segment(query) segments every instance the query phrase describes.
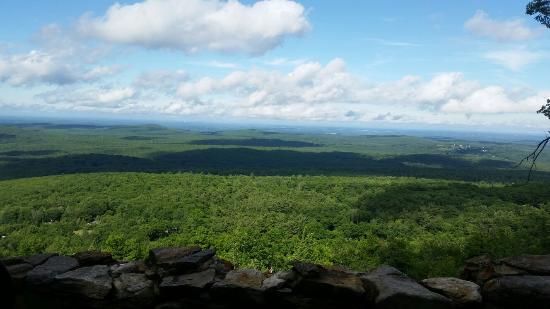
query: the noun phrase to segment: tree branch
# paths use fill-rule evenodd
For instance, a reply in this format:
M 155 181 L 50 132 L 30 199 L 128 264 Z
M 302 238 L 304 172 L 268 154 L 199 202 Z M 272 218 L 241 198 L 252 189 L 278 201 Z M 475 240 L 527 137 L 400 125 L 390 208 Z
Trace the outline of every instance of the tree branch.
M 541 153 L 542 153 L 550 141 L 550 136 L 548 136 L 541 141 L 540 141 L 534 151 L 532 152 L 521 160 L 516 166 L 517 167 L 521 166 L 524 163 L 530 163 L 528 176 L 527 178 L 527 182 L 529 182 L 533 171 L 536 167 L 536 162 Z

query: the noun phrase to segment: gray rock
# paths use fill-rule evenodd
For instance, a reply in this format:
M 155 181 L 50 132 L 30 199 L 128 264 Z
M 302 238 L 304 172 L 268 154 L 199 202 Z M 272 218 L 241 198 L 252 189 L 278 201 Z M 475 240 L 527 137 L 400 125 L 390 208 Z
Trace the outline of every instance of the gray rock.
M 360 305 L 362 306 L 366 305 L 368 299 L 361 278 L 355 274 L 341 271 L 331 270 L 326 270 L 313 277 L 305 278 L 301 278 L 294 287 L 294 291 L 299 294 L 317 300 L 322 300 L 321 304 L 331 308 L 345 307 L 350 308 Z
M 265 278 L 264 274 L 257 270 L 251 269 L 240 269 L 238 270 L 234 270 L 228 273 L 225 278 L 224 281 L 216 283 L 219 286 L 223 285 L 244 288 L 260 289 L 263 281 Z
M 24 261 L 24 257 L 2 257 L 4 258 L 0 258 L 0 263 L 1 263 L 6 266 L 10 266 L 13 265 L 27 263 Z
M 219 277 L 224 278 L 227 273 L 234 269 L 234 265 L 230 262 L 219 258 L 215 256 L 212 258 L 212 262 L 213 263 L 208 266 L 216 271 L 216 275 L 221 276 Z
M 521 255 L 521 256 L 505 258 L 497 262 L 505 264 L 514 268 L 523 270 L 531 274 L 538 275 L 550 275 L 550 255 Z
M 278 290 L 286 287 L 287 285 L 288 284 L 293 282 L 296 278 L 296 274 L 292 271 L 284 271 L 282 272 L 278 272 L 267 278 L 262 282 L 262 284 L 261 288 L 265 290 Z
M 10 275 L 11 278 L 15 288 L 20 289 L 22 288 L 26 277 L 29 271 L 33 269 L 33 265 L 26 263 L 22 263 L 20 264 L 10 265 L 6 267 L 7 270 Z
M 46 284 L 52 281 L 56 275 L 64 273 L 78 267 L 78 263 L 77 260 L 71 257 L 63 256 L 51 256 L 47 261 L 42 264 L 37 266 L 32 270 L 28 272 L 26 278 L 26 282 L 30 285 L 34 285 L 34 286 Z
M 348 273 L 337 271 L 326 271 L 313 278 L 303 278 L 295 289 L 310 290 L 310 294 L 322 296 L 330 294 L 361 295 L 365 293 L 365 289 L 363 287 L 363 283 L 359 277 Z
M 198 252 L 192 254 L 183 258 L 181 262 L 182 267 L 186 269 L 192 270 L 196 270 L 200 268 L 203 264 L 210 260 L 214 257 L 215 253 L 215 250 L 211 249 L 206 249 L 208 250 L 202 250 Z
M 44 263 L 45 262 L 50 258 L 56 256 L 57 256 L 57 254 L 49 253 L 45 253 L 43 254 L 39 254 L 27 257 L 24 258 L 24 261 L 34 266 L 37 266 Z
M 466 260 L 460 277 L 465 280 L 474 282 L 481 286 L 488 280 L 495 277 L 496 275 L 493 262 L 491 258 L 487 255 L 483 255 Z
M 10 265 L 6 267 L 6 268 L 8 272 L 12 278 L 18 278 L 25 277 L 28 272 L 33 269 L 32 265 L 27 263 L 23 263 L 21 264 Z
M 317 276 L 322 272 L 326 271 L 327 270 L 323 267 L 315 264 L 309 263 L 296 262 L 293 266 L 293 270 L 302 276 L 307 278 L 309 277 L 313 277 Z
M 76 258 L 80 266 L 106 265 L 110 265 L 116 262 L 110 253 L 94 251 L 88 251 L 84 252 L 79 252 L 72 257 Z
M 156 306 L 155 309 L 183 309 L 186 307 L 181 302 L 177 302 L 173 301 L 175 302 L 170 302 L 162 303 Z
M 156 268 L 157 273 L 162 277 L 169 275 L 175 275 L 188 273 L 196 271 L 202 268 L 203 264 L 210 260 L 215 255 L 215 251 L 211 249 L 205 250 L 201 250 L 196 247 L 190 248 L 171 248 L 157 249 L 150 251 L 149 260 Z
M 452 302 L 447 298 L 431 291 L 421 285 L 394 268 L 389 266 L 381 266 L 370 273 L 362 277 L 364 284 L 368 291 L 367 292 L 377 308 L 400 308 L 405 309 L 412 308 L 435 309 L 452 308 Z
M 243 305 L 248 306 L 254 305 L 258 306 L 263 303 L 263 290 L 261 289 L 262 283 L 265 278 L 264 274 L 257 270 L 249 269 L 240 269 L 231 271 L 227 274 L 224 280 L 213 283 L 209 293 L 218 301 L 226 302 L 234 304 L 242 303 Z
M 493 272 L 490 277 L 491 278 L 502 276 L 515 275 L 519 275 L 528 274 L 528 272 L 518 268 L 513 267 L 503 263 L 499 263 L 501 264 L 495 264 L 492 266 L 493 270 Z
M 187 295 L 197 295 L 214 282 L 216 273 L 214 269 L 208 269 L 201 272 L 195 273 L 176 276 L 171 276 L 163 278 L 159 286 L 160 293 L 164 297 Z
M 130 273 L 141 273 L 141 274 L 145 273 L 145 272 L 147 268 L 144 262 L 142 261 L 133 261 L 119 264 L 115 264 L 110 267 L 111 273 L 113 277 L 117 277 L 121 275 L 121 274 Z
M 95 266 L 83 267 L 55 276 L 55 280 L 52 283 L 52 287 L 56 290 L 92 299 L 103 299 L 108 295 L 112 288 L 112 279 L 109 275 L 109 267 L 104 265 L 97 265 Z
M 133 273 L 123 273 L 118 277 L 112 280 L 115 291 L 115 298 L 119 300 L 122 305 L 119 307 L 126 308 L 150 308 L 155 299 L 155 294 L 154 283 L 143 274 Z
M 482 289 L 484 298 L 489 303 L 499 306 L 499 308 L 527 308 L 531 309 L 544 308 L 549 308 L 550 300 L 550 276 L 537 276 L 528 275 L 524 276 L 508 276 L 496 278 L 486 282 Z
M 480 305 L 482 301 L 481 290 L 480 286 L 472 282 L 454 278 L 445 277 L 443 278 L 431 278 L 422 280 L 422 284 L 430 290 L 443 295 L 451 299 L 460 308 L 465 308 L 476 307 Z
M 191 254 L 201 251 L 200 247 L 186 247 L 184 248 L 159 248 L 150 250 L 147 262 L 157 265 L 169 264 Z

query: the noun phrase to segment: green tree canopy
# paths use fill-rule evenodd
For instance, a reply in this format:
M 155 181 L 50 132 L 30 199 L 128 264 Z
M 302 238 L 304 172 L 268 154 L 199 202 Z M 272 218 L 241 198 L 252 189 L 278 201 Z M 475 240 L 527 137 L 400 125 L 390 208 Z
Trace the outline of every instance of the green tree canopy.
M 533 0 L 527 5 L 526 12 L 529 15 L 535 15 L 535 19 L 550 29 L 550 0 Z

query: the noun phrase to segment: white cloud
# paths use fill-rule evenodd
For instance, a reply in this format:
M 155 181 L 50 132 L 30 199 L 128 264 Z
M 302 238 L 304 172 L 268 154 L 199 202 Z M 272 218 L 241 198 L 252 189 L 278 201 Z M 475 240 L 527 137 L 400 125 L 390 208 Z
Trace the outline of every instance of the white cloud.
M 143 90 L 154 90 L 158 89 L 167 90 L 175 90 L 181 82 L 188 80 L 189 76 L 185 71 L 181 70 L 172 71 L 166 70 L 154 70 L 141 73 L 136 79 L 133 84 L 134 86 Z
M 307 62 L 287 71 L 255 69 L 231 72 L 223 76 L 214 78 L 208 76 L 193 78 L 181 71 L 155 71 L 143 73 L 131 86 L 65 86 L 38 96 L 49 108 L 69 110 L 192 116 L 206 116 L 222 118 L 234 117 L 243 118 L 356 122 L 382 121 L 389 122 L 413 122 L 449 124 L 470 123 L 481 124 L 518 121 L 527 117 L 536 117 L 535 112 L 550 94 L 550 92 L 538 92 L 527 89 L 508 89 L 495 85 L 485 85 L 465 78 L 463 74 L 455 72 L 440 73 L 428 79 L 415 76 L 407 76 L 395 81 L 383 83 L 369 83 L 349 73 L 343 60 L 337 58 L 327 63 Z M 179 86 L 175 85 L 179 77 Z
M 179 86 L 178 92 L 181 102 L 197 102 L 232 115 L 239 115 L 280 117 L 293 119 L 298 117 L 319 119 L 326 116 L 331 119 L 350 120 L 382 119 L 395 121 L 404 119 L 401 109 L 411 109 L 417 114 L 429 111 L 440 114 L 479 114 L 530 113 L 535 111 L 543 100 L 540 93 L 531 96 L 532 90 L 510 91 L 496 85 L 483 85 L 479 82 L 466 79 L 461 73 L 453 72 L 437 74 L 428 81 L 416 76 L 406 76 L 399 80 L 387 83 L 366 83 L 347 71 L 345 64 L 341 59 L 335 59 L 325 65 L 315 62 L 310 62 L 299 65 L 286 74 L 279 71 L 254 70 L 246 71 L 236 71 L 217 79 L 209 77 L 186 81 Z M 354 111 L 351 118 L 350 110 Z
M 289 0 L 263 0 L 250 5 L 243 4 L 238 1 L 204 0 L 147 0 L 133 4 L 123 5 L 118 3 L 110 7 L 103 17 L 83 16 L 79 23 L 80 32 L 86 35 L 99 38 L 108 42 L 137 45 L 153 48 L 166 48 L 182 50 L 189 53 L 207 50 L 225 52 L 242 52 L 252 54 L 261 54 L 279 45 L 288 36 L 301 35 L 310 28 L 303 5 Z
M 527 26 L 521 19 L 499 20 L 491 19 L 488 14 L 481 10 L 478 10 L 470 19 L 465 22 L 465 28 L 469 31 L 478 36 L 492 39 L 500 41 L 523 41 L 532 39 L 538 36 L 540 32 Z
M 445 103 L 441 108 L 441 111 L 451 113 L 481 114 L 502 113 L 529 113 L 537 110 L 544 100 L 544 98 L 548 96 L 549 92 L 541 92 L 532 96 L 528 96 L 517 99 L 513 98 L 504 88 L 496 86 L 488 86 L 490 87 L 480 88 L 467 96 L 462 98 L 454 98 Z
M 506 68 L 514 71 L 518 71 L 529 65 L 538 61 L 543 58 L 542 54 L 538 52 L 533 52 L 529 51 L 524 48 L 517 48 L 515 49 L 503 50 L 487 52 L 484 56 L 485 58 L 494 62 L 499 65 L 506 67 Z
M 307 60 L 305 59 L 290 59 L 282 57 L 278 58 L 277 58 L 269 60 L 263 62 L 263 64 L 270 66 L 296 66 L 307 62 Z
M 50 106 L 54 106 L 58 109 L 77 110 L 93 110 L 116 109 L 125 108 L 135 103 L 134 99 L 137 97 L 138 93 L 133 87 L 121 87 L 103 86 L 101 87 L 64 87 L 43 93 L 37 96 Z
M 67 65 L 58 62 L 55 58 L 48 54 L 33 50 L 27 54 L 14 55 L 0 58 L 0 81 L 6 82 L 17 86 L 29 83 L 42 82 L 58 84 L 71 83 L 77 78 L 73 75 L 72 71 Z
M 398 121 L 407 117 L 404 115 L 394 115 L 390 112 L 386 112 L 388 113 L 380 114 L 379 114 L 372 118 L 372 120 L 379 121 Z
M 25 54 L 0 55 L 0 82 L 4 82 L 14 86 L 30 85 L 39 83 L 52 84 L 68 84 L 83 81 L 94 81 L 102 77 L 114 74 L 118 71 L 114 67 L 99 66 L 90 68 L 86 68 L 73 64 L 67 59 L 59 55 L 37 50 L 33 50 Z
M 290 72 L 286 74 L 276 71 L 253 70 L 249 71 L 235 71 L 220 79 L 215 79 L 208 77 L 202 78 L 196 81 L 190 81 L 182 84 L 178 90 L 178 94 L 183 98 L 187 99 L 213 95 L 219 96 L 240 98 L 240 104 L 249 106 L 266 105 L 285 105 L 291 103 L 298 103 L 351 102 L 356 100 L 351 92 L 354 88 L 356 81 L 354 77 L 348 73 L 342 60 L 337 58 L 333 60 L 324 66 L 316 62 L 310 62 L 299 65 Z
M 237 64 L 228 62 L 225 62 L 213 60 L 207 62 L 206 65 L 207 66 L 215 68 L 226 69 L 237 69 L 239 66 Z

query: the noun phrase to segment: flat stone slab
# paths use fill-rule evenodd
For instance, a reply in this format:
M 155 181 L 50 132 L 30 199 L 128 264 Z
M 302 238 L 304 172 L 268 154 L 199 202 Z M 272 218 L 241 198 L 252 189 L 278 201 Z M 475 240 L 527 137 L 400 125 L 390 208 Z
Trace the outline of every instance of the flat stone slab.
M 108 295 L 112 288 L 112 279 L 109 274 L 109 267 L 105 265 L 97 265 L 93 266 L 83 267 L 55 276 L 55 280 L 51 283 L 54 289 L 65 293 L 76 294 L 87 298 L 96 299 L 103 299 Z
M 296 287 L 296 289 L 306 293 L 308 295 L 321 298 L 331 297 L 352 298 L 360 298 L 366 293 L 361 278 L 355 275 L 337 271 L 325 271 L 312 278 L 305 278 L 300 281 Z
M 144 274 L 136 273 L 122 273 L 121 275 L 113 280 L 113 284 L 115 291 L 115 298 L 122 300 L 126 303 L 131 302 L 133 307 L 133 304 L 139 304 L 142 306 L 153 303 L 155 296 L 154 285 L 153 281 L 149 280 Z
M 152 249 L 149 253 L 148 262 L 160 266 L 166 264 L 170 264 L 180 259 L 189 255 L 201 251 L 200 247 L 187 247 L 183 248 L 162 248 Z
M 214 282 L 216 273 L 214 269 L 208 269 L 201 272 L 195 273 L 176 276 L 171 276 L 163 278 L 159 286 L 161 294 L 166 296 L 171 295 L 177 295 L 181 293 L 187 293 L 191 294 L 194 293 L 198 294 L 202 290 L 208 287 Z
M 226 302 L 236 304 L 241 303 L 246 306 L 263 306 L 264 296 L 264 290 L 261 289 L 262 283 L 266 277 L 264 274 L 257 270 L 251 269 L 239 269 L 230 271 L 222 281 L 215 282 L 210 289 L 210 294 L 218 301 Z
M 480 305 L 482 301 L 481 290 L 480 286 L 475 283 L 469 281 L 448 277 L 444 277 L 440 278 L 431 278 L 422 280 L 422 284 L 430 290 L 443 295 L 449 298 L 459 306 L 464 307 Z
M 297 276 L 294 271 L 284 271 L 282 272 L 278 272 L 267 278 L 262 282 L 261 288 L 264 290 L 278 290 L 284 288 L 289 284 L 291 284 L 295 281 Z
M 88 251 L 84 252 L 80 252 L 72 256 L 78 260 L 80 266 L 106 265 L 110 265 L 116 263 L 116 262 L 110 253 L 95 251 Z
M 26 278 L 26 282 L 31 285 L 41 285 L 49 283 L 53 280 L 55 276 L 69 271 L 79 266 L 77 260 L 71 257 L 63 256 L 51 256 L 47 261 L 42 264 L 37 266 L 32 270 L 28 272 Z
M 110 269 L 113 277 L 117 277 L 125 273 L 145 273 L 147 269 L 146 264 L 142 261 L 132 261 L 130 262 L 111 265 Z
M 156 268 L 157 272 L 161 277 L 171 275 L 178 275 L 193 272 L 199 270 L 203 265 L 205 263 L 214 257 L 215 251 L 211 249 L 201 250 L 197 247 L 191 247 L 189 248 L 170 248 L 156 249 L 151 251 L 149 257 L 149 262 L 153 264 Z
M 433 292 L 429 290 L 393 267 L 387 266 L 381 266 L 370 273 L 362 277 L 364 283 L 371 297 L 377 308 L 399 308 L 406 309 L 410 308 L 437 309 L 449 309 L 453 307 L 451 300 L 439 294 Z
M 522 256 L 513 257 L 505 258 L 498 261 L 500 262 L 518 269 L 524 270 L 531 274 L 540 275 L 550 275 L 550 255 L 520 255 Z
M 486 282 L 482 289 L 485 300 L 502 308 L 527 308 L 531 309 L 544 308 L 549 308 L 550 304 L 550 276 L 540 276 L 527 275 L 523 276 L 508 276 L 496 278 Z
M 29 271 L 33 269 L 33 265 L 26 263 L 21 263 L 23 264 L 19 264 L 11 265 L 7 266 L 6 269 L 12 278 L 20 278 L 26 276 L 26 275 Z
M 237 287 L 246 288 L 260 289 L 263 281 L 265 278 L 264 274 L 257 270 L 251 269 L 240 269 L 238 270 L 234 270 L 228 273 L 223 281 L 218 283 L 221 285 L 229 285 Z
M 45 262 L 52 257 L 57 256 L 57 254 L 49 253 L 44 253 L 42 254 L 38 254 L 24 258 L 24 261 L 33 265 L 33 266 L 37 266 L 44 263 Z

